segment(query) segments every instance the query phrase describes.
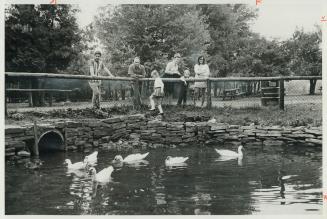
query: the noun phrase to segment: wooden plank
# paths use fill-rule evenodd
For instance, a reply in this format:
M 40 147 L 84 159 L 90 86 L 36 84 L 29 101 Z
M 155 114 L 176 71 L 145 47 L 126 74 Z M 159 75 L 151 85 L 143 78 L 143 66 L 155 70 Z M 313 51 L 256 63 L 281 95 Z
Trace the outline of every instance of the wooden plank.
M 6 91 L 13 92 L 71 92 L 74 90 L 68 90 L 52 89 L 6 89 Z
M 16 77 L 25 77 L 48 78 L 56 78 L 69 79 L 92 80 L 102 80 L 125 81 L 131 81 L 135 80 L 135 79 L 127 77 L 108 77 L 100 76 L 78 75 L 63 74 L 43 73 L 37 73 L 15 72 L 7 72 L 6 71 L 5 76 Z M 237 78 L 233 77 L 225 78 L 209 78 L 209 80 L 214 81 L 271 81 L 284 79 L 285 80 L 306 80 L 313 79 L 322 80 L 322 76 L 288 76 L 286 77 L 241 77 Z M 163 78 L 162 81 L 180 82 L 180 79 L 170 78 Z M 201 79 L 189 78 L 185 80 L 188 81 L 193 81 L 204 82 L 207 80 L 205 79 Z M 151 78 L 141 78 L 140 81 L 152 81 L 155 79 Z

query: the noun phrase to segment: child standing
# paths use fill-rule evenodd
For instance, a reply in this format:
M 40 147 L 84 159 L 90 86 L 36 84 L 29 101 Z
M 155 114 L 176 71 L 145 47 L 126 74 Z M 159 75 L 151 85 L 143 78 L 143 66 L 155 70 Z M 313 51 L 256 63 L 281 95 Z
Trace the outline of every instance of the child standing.
M 157 105 L 160 115 L 163 115 L 163 112 L 161 104 L 164 96 L 164 85 L 162 80 L 159 75 L 159 73 L 155 70 L 154 69 L 151 73 L 151 77 L 154 78 L 155 78 L 154 85 L 154 91 L 149 98 L 150 99 L 151 109 L 149 110 L 153 111 L 155 110 L 155 106 Z
M 184 108 L 186 106 L 187 96 L 187 91 L 189 86 L 189 82 L 188 82 L 184 80 L 190 77 L 190 72 L 188 68 L 187 67 L 184 71 L 184 75 L 181 78 L 182 83 L 180 92 L 181 92 L 179 97 L 177 105 L 180 106 L 182 103 Z

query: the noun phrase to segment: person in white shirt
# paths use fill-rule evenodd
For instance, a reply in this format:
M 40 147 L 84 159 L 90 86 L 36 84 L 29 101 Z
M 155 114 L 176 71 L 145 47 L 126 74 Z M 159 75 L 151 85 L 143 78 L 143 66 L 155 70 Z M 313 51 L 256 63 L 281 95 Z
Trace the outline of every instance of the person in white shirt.
M 100 58 L 101 58 L 101 52 L 98 50 L 94 53 L 95 57 L 95 58 L 91 60 L 89 65 L 90 73 L 91 76 L 102 76 L 106 75 L 110 77 L 114 77 L 109 70 L 104 64 Z M 101 80 L 89 80 L 89 84 L 92 91 L 93 92 L 92 99 L 93 108 L 98 109 L 100 109 L 101 89 Z
M 173 60 L 167 64 L 165 71 L 165 73 L 163 76 L 163 78 L 180 78 L 182 74 L 181 75 L 181 70 L 179 67 L 179 65 L 181 61 L 181 55 L 178 53 L 177 52 L 174 56 Z M 167 95 L 169 104 L 170 104 L 174 90 L 175 87 L 173 82 L 165 82 L 165 92 Z
M 159 75 L 159 73 L 155 70 L 154 69 L 151 73 L 151 77 L 154 78 L 155 78 L 154 85 L 154 91 L 149 98 L 150 99 L 151 109 L 149 110 L 153 111 L 155 110 L 155 106 L 157 105 L 160 115 L 163 115 L 163 112 L 161 104 L 164 96 L 164 84 L 162 80 Z
M 204 56 L 199 56 L 198 59 L 198 64 L 197 64 L 194 66 L 195 78 L 207 79 L 210 75 L 210 73 L 209 66 L 205 63 L 205 59 Z M 202 100 L 201 107 L 203 107 L 205 99 L 205 94 L 207 85 L 206 82 L 195 82 L 194 86 L 195 90 L 194 101 L 194 105 L 196 105 L 196 100 L 199 95 L 202 96 Z

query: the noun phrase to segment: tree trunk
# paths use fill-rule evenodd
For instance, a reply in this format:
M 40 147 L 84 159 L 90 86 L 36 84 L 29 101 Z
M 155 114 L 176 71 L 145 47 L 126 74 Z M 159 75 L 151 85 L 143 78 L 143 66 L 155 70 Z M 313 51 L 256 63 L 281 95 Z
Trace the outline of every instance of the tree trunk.
M 314 95 L 315 93 L 315 89 L 317 80 L 315 79 L 310 79 L 310 84 L 309 95 Z

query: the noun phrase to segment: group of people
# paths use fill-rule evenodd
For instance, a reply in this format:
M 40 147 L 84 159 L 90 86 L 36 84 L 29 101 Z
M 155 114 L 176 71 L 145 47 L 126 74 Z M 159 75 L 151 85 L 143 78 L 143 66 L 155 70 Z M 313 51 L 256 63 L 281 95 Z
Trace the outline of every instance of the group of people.
M 180 78 L 181 82 L 179 85 L 179 95 L 177 103 L 178 106 L 182 105 L 185 106 L 187 99 L 187 92 L 190 85 L 185 79 L 190 77 L 190 70 L 187 68 L 183 69 L 180 67 L 181 59 L 181 55 L 177 52 L 172 60 L 168 63 L 163 74 L 162 78 Z M 151 77 L 155 79 L 154 82 L 153 93 L 149 96 L 151 106 L 150 110 L 155 112 L 155 107 L 157 106 L 160 115 L 163 115 L 162 100 L 166 95 L 170 104 L 176 86 L 169 81 L 163 82 L 158 71 L 154 69 L 151 73 Z M 101 52 L 96 50 L 94 59 L 91 60 L 90 65 L 90 76 L 104 76 L 115 77 L 104 64 L 101 60 Z M 128 69 L 128 75 L 133 78 L 136 79 L 142 78 L 146 76 L 146 71 L 144 66 L 140 64 L 140 57 L 135 57 L 133 62 Z M 204 56 L 198 56 L 198 63 L 194 67 L 195 78 L 199 78 L 204 79 L 210 77 L 210 72 L 209 67 L 206 63 Z M 92 99 L 93 107 L 100 109 L 101 87 L 101 80 L 90 80 L 89 84 L 93 92 Z M 196 100 L 200 96 L 202 97 L 201 106 L 203 106 L 205 100 L 206 82 L 194 82 L 194 96 L 193 100 L 195 105 Z M 136 80 L 134 85 L 134 96 L 139 97 L 141 88 L 141 84 Z M 134 102 L 138 99 L 134 97 Z

